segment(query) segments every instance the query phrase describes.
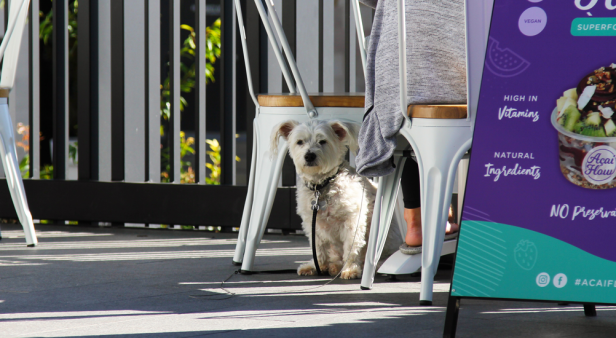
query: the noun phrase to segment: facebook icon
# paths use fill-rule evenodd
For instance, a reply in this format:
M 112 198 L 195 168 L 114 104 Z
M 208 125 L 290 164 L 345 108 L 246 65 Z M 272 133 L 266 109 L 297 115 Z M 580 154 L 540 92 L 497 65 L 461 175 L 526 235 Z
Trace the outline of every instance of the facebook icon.
M 562 273 L 556 274 L 553 279 L 553 283 L 556 288 L 563 288 L 567 283 L 567 277 L 565 274 Z

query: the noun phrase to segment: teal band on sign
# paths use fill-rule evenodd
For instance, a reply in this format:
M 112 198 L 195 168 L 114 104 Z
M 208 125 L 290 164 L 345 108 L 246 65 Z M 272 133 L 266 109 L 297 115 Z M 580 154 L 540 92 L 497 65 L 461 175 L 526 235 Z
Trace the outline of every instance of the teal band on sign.
M 596 18 L 577 18 L 572 21 L 571 32 L 572 36 L 616 36 L 616 18 L 598 17 Z
M 461 297 L 480 297 L 511 299 L 525 299 L 559 301 L 565 300 L 583 303 L 616 303 L 616 262 L 596 256 L 568 243 L 541 233 L 515 226 L 491 222 L 463 220 L 457 251 L 451 295 Z

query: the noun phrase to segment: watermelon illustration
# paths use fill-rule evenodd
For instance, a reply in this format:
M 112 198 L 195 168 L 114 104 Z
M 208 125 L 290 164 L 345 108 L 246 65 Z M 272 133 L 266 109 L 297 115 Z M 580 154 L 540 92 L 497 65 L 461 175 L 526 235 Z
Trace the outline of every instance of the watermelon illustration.
M 516 246 L 514 250 L 514 257 L 516 262 L 522 269 L 527 270 L 531 270 L 534 266 L 537 260 L 537 249 L 534 243 L 527 240 L 521 240 Z
M 520 74 L 526 70 L 530 65 L 530 63 L 514 52 L 507 48 L 500 48 L 498 41 L 490 37 L 489 39 L 485 63 L 486 68 L 495 75 L 501 77 L 512 77 Z

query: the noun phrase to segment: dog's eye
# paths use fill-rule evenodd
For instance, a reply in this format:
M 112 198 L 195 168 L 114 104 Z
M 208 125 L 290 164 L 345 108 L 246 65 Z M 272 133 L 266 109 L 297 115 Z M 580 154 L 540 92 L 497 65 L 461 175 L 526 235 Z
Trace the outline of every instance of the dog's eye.
M 324 140 L 320 140 L 322 141 L 319 141 L 320 146 L 321 145 L 325 145 L 327 142 Z
M 297 140 L 297 145 L 302 145 L 303 143 L 302 139 L 301 141 L 300 139 L 298 142 Z

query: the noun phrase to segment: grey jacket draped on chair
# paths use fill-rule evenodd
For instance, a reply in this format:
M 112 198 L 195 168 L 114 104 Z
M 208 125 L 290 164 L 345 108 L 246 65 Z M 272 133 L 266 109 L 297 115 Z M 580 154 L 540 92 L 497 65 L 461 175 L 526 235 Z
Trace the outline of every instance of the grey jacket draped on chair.
M 466 68 L 464 0 L 406 0 L 407 50 L 407 75 L 408 83 L 407 94 L 408 104 L 466 104 Z M 393 172 L 393 153 L 396 147 L 396 135 L 403 121 L 399 105 L 399 83 L 397 5 L 397 0 L 359 0 L 363 3 L 376 9 L 367 54 L 365 117 L 359 135 L 359 151 L 356 159 L 357 171 L 362 175 L 372 177 L 389 175 Z

